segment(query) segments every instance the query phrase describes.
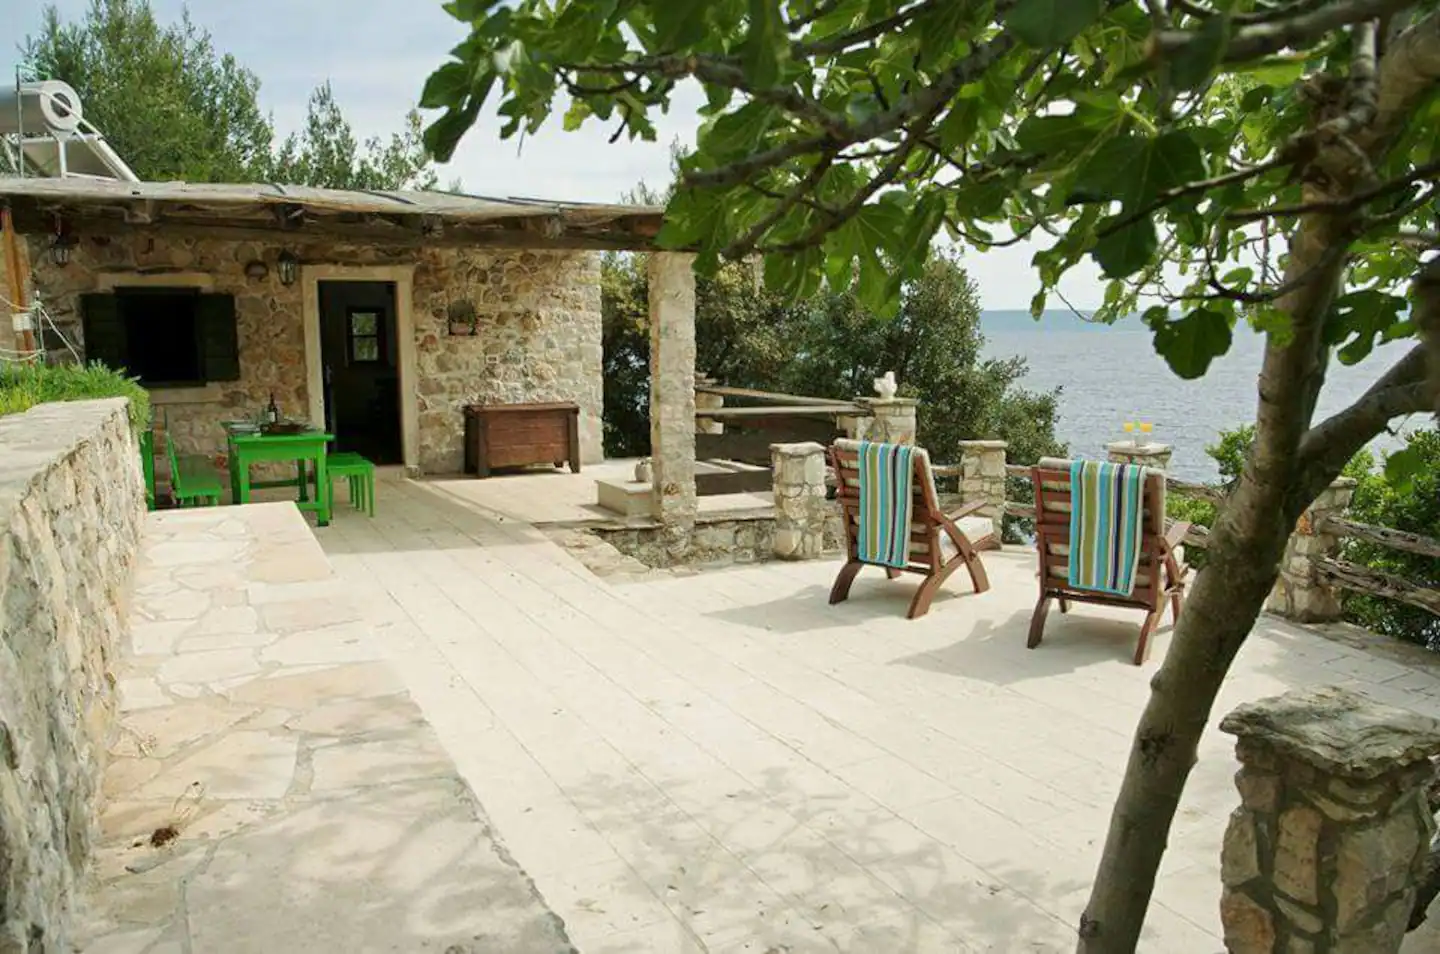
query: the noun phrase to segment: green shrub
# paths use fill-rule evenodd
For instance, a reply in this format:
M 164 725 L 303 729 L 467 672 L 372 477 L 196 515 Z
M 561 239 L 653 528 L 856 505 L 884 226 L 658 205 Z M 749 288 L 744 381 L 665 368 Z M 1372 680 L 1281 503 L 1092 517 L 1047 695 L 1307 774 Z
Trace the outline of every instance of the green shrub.
M 120 397 L 129 398 L 129 416 L 132 427 L 137 431 L 149 425 L 150 413 L 149 394 L 136 381 L 97 362 L 88 366 L 74 365 L 0 365 L 0 415 L 19 413 L 41 403 Z
M 1254 425 L 1243 425 L 1237 428 L 1222 431 L 1218 442 L 1205 448 L 1207 455 L 1216 461 L 1221 479 L 1219 489 L 1228 494 L 1241 474 L 1249 448 L 1254 438 Z M 1169 518 L 1209 528 L 1214 526 L 1217 515 L 1216 504 L 1206 499 L 1180 495 L 1172 492 L 1166 497 L 1166 513 Z M 1186 561 L 1197 569 L 1204 567 L 1206 554 L 1203 548 L 1187 548 Z
M 1397 486 L 1387 480 L 1382 470 L 1372 470 L 1368 465 L 1362 473 L 1348 473 L 1359 481 L 1347 517 L 1357 522 L 1440 538 L 1440 428 L 1414 432 L 1407 440 L 1409 449 L 1418 449 L 1422 465 L 1408 484 Z M 1403 603 L 1346 591 L 1341 599 L 1348 619 L 1373 631 L 1440 650 L 1440 617 Z M 1440 560 L 1353 539 L 1344 542 L 1343 558 L 1424 586 L 1440 589 Z

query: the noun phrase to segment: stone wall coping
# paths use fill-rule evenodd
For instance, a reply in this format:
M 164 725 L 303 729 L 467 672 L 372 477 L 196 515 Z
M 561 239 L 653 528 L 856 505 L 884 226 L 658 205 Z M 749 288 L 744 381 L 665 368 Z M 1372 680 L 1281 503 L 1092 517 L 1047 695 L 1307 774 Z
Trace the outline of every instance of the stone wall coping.
M 1370 780 L 1440 754 L 1440 720 L 1376 702 L 1341 687 L 1302 688 L 1239 706 L 1220 721 L 1221 731 L 1270 746 L 1279 754 L 1302 762 L 1327 773 L 1357 780 Z
M 8 526 L 10 511 L 31 485 L 42 480 L 52 464 L 70 455 L 81 445 L 92 438 L 104 422 L 117 414 L 127 415 L 128 398 L 106 398 L 83 401 L 50 402 L 38 405 L 17 414 L 0 416 L 0 444 L 6 451 L 0 458 L 0 526 Z
M 1358 483 L 1357 479 L 1349 477 L 1342 476 L 1336 478 L 1329 486 L 1330 489 L 1347 489 L 1356 487 Z
M 1105 444 L 1107 452 L 1130 454 L 1138 456 L 1156 456 L 1169 453 L 1173 450 L 1173 445 L 1160 442 L 1149 442 L 1136 444 L 1126 440 L 1121 440 Z
M 770 445 L 772 452 L 784 457 L 805 457 L 825 452 L 825 447 L 817 442 L 796 442 L 794 443 L 776 443 Z
M 984 439 L 973 439 L 971 440 L 962 440 L 958 442 L 959 447 L 963 449 L 988 450 L 1003 450 L 1008 448 L 1008 442 L 1004 440 Z

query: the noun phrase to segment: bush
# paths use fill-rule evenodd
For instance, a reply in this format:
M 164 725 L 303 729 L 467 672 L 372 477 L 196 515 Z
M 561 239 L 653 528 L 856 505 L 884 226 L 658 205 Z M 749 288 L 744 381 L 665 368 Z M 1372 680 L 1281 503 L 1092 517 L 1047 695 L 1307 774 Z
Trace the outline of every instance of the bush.
M 1440 428 L 1410 434 L 1407 443 L 1412 452 L 1417 448 L 1422 463 L 1412 480 L 1398 486 L 1387 480 L 1383 473 L 1366 467 L 1364 473 L 1351 473 L 1359 482 L 1347 517 L 1357 522 L 1409 532 L 1440 539 Z M 1347 591 L 1342 598 L 1346 618 L 1375 632 L 1440 650 L 1440 617 L 1407 604 Z M 1440 560 L 1351 539 L 1343 545 L 1343 558 L 1424 586 L 1440 589 Z
M 1206 454 L 1216 461 L 1221 478 L 1220 489 L 1227 494 L 1232 489 L 1243 469 L 1246 456 L 1254 438 L 1254 425 L 1243 425 L 1237 428 L 1222 431 L 1217 443 L 1205 447 Z M 1180 495 L 1172 492 L 1166 497 L 1166 513 L 1169 518 L 1209 528 L 1214 526 L 1217 515 L 1217 506 L 1210 500 Z M 1187 548 L 1186 561 L 1196 569 L 1204 567 L 1206 554 L 1203 548 Z
M 150 424 L 149 394 L 136 381 L 95 362 L 88 366 L 74 365 L 16 365 L 0 366 L 0 416 L 22 412 L 38 404 L 60 401 L 71 401 L 118 397 L 129 398 L 128 414 L 132 427 L 137 432 Z

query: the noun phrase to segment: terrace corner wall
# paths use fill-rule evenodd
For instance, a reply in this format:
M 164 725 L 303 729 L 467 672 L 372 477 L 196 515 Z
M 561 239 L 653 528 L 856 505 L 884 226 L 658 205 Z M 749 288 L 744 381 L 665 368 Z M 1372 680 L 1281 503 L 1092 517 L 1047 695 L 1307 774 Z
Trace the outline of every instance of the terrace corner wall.
M 117 708 L 112 666 L 121 647 L 129 585 L 145 510 L 138 449 L 123 399 L 45 404 L 18 415 L 0 417 L 0 952 L 69 952 L 68 927 L 97 832 L 102 769 Z

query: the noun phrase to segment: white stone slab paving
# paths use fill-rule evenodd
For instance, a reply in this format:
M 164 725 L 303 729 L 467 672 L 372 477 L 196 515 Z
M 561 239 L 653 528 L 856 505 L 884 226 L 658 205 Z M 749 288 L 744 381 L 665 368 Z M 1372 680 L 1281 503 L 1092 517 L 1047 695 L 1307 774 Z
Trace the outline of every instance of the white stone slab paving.
M 613 586 L 593 576 L 537 531 L 518 521 L 492 519 L 445 485 L 385 479 L 375 520 L 346 512 L 318 537 L 396 667 L 510 848 L 583 951 L 1069 951 L 1153 665 L 1139 670 L 1128 663 L 1139 621 L 1135 615 L 1090 608 L 1052 615 L 1042 648 L 1023 647 L 1034 590 L 1032 557 L 1022 549 L 985 555 L 994 589 L 978 598 L 954 582 L 922 621 L 902 618 L 913 584 L 863 575 L 846 605 L 826 605 L 834 563 L 773 564 Z M 1145 952 L 1219 952 L 1219 846 L 1226 816 L 1237 804 L 1229 739 L 1209 733 L 1179 814 L 1142 943 Z M 1266 616 L 1240 657 L 1216 710 L 1216 718 L 1239 702 L 1315 682 L 1350 685 L 1385 701 L 1440 715 L 1440 679 Z
M 123 710 L 107 773 L 96 886 L 79 933 L 85 954 L 261 954 L 432 951 L 454 954 L 571 954 L 573 947 L 522 871 L 501 850 L 449 756 L 388 665 L 297 510 L 287 504 L 172 512 L 148 516 L 132 613 L 134 639 L 117 665 Z M 196 595 L 180 604 L 200 610 L 173 622 L 171 601 L 184 592 Z

